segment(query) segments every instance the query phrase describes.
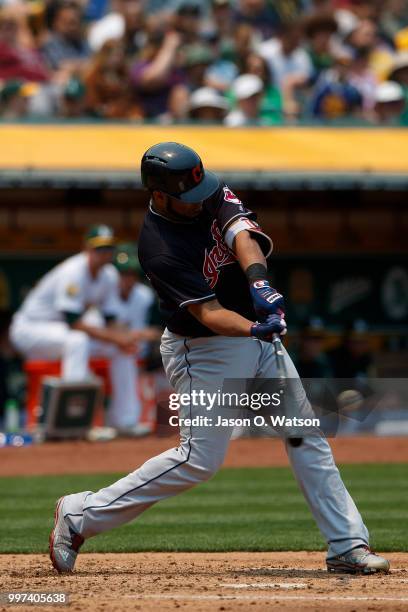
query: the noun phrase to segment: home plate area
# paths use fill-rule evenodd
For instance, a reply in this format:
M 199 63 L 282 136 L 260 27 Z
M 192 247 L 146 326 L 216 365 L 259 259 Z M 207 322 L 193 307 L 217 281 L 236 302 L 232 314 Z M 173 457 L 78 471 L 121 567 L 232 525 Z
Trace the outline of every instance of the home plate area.
M 155 611 L 182 608 L 196 612 L 218 610 L 327 610 L 334 611 L 391 610 L 408 610 L 408 553 L 388 553 L 393 569 L 389 575 L 357 576 L 327 574 L 324 562 L 324 552 L 299 552 L 235 553 L 147 553 L 125 554 L 79 554 L 75 574 L 59 576 L 51 568 L 46 555 L 0 555 L 0 591 L 15 590 L 41 592 L 64 592 L 70 595 L 70 610 L 112 611 L 131 610 Z

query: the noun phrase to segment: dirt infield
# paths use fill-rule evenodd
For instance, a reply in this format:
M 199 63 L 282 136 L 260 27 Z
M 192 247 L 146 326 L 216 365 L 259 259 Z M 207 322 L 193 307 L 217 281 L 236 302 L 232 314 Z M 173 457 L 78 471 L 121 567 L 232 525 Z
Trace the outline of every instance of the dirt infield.
M 86 610 L 92 612 L 132 610 L 152 611 L 182 609 L 197 612 L 219 611 L 274 610 L 352 611 L 381 610 L 403 611 L 408 608 L 408 554 L 393 553 L 389 555 L 393 567 L 391 574 L 362 577 L 327 574 L 325 570 L 324 553 L 306 552 L 277 552 L 273 553 L 185 553 L 85 554 L 79 556 L 75 574 L 61 577 L 56 574 L 45 555 L 0 555 L 0 591 L 67 592 L 70 597 L 69 610 Z M 16 606 L 17 609 L 34 609 L 27 606 Z M 9 611 L 10 607 L 0 606 L 0 610 Z M 51 608 L 34 606 L 36 610 Z
M 408 609 L 408 553 L 386 553 L 392 564 L 392 572 L 388 575 L 361 577 L 327 574 L 323 552 L 235 553 L 179 553 L 79 554 L 75 575 L 59 577 L 52 568 L 46 555 L 0 555 L 0 591 L 66 592 L 70 597 L 69 610 L 96 612 L 138 610 L 145 612 L 180 609 L 197 612 L 228 611 L 300 610 L 360 612 L 368 610 L 401 612 Z M 49 443 L 32 447 L 0 450 L 0 475 L 82 473 L 120 471 L 130 471 L 149 457 L 177 444 L 177 438 L 160 439 L 153 436 L 142 440 L 119 440 L 107 443 L 72 442 L 68 443 Z M 338 463 L 408 462 L 407 438 L 344 438 L 330 440 Z M 260 439 L 242 439 L 231 442 L 225 466 L 276 466 L 289 464 L 283 446 L 278 440 Z M 36 610 L 57 609 L 53 606 L 34 606 Z M 0 612 L 7 612 L 12 608 L 0 605 Z M 18 605 L 16 609 L 29 610 L 34 607 Z
M 142 439 L 92 443 L 83 441 L 51 443 L 34 446 L 15 448 L 8 447 L 0 449 L 0 476 L 37 475 L 77 473 L 131 472 L 149 458 L 162 452 L 178 443 L 177 437 L 167 438 L 149 437 Z M 408 437 L 381 438 L 377 437 L 353 437 L 330 439 L 336 461 L 340 463 L 385 463 L 408 462 Z M 257 467 L 284 466 L 289 464 L 283 445 L 279 440 L 263 438 L 235 440 L 231 442 L 225 463 L 225 467 Z

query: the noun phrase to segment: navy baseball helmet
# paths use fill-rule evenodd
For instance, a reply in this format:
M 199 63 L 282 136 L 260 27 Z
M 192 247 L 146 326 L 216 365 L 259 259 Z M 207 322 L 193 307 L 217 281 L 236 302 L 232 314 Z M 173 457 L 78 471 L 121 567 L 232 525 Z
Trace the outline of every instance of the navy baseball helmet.
M 174 142 L 164 142 L 155 145 L 148 149 L 143 156 L 141 163 L 141 174 L 144 187 L 151 191 L 158 190 L 187 203 L 197 203 L 210 197 L 219 187 L 219 180 L 215 174 L 205 170 L 198 154 L 193 150 L 185 145 Z

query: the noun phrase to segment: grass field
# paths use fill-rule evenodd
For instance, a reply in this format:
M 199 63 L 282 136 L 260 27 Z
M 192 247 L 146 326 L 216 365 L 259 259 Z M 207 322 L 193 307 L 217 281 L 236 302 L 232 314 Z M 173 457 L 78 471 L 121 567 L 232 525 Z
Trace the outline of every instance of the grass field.
M 82 550 L 92 552 L 189 551 L 230 551 L 323 550 L 326 546 L 288 468 L 248 468 L 244 469 L 223 469 L 209 482 L 185 493 L 161 503 L 150 509 L 135 522 L 87 541 Z M 19 553 L 46 552 L 55 501 L 62 494 L 84 490 L 96 490 L 111 483 L 122 475 L 108 475 L 0 478 L 0 552 Z M 403 464 L 345 465 L 341 470 L 344 480 L 363 515 L 371 534 L 373 548 L 384 551 L 408 551 L 408 508 L 407 465 Z

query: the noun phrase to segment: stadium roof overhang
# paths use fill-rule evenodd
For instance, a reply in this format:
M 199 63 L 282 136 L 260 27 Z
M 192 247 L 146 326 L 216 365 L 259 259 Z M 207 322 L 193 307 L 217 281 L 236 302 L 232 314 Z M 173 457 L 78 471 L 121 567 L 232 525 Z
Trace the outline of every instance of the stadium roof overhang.
M 141 188 L 138 166 L 143 152 L 154 143 L 167 140 L 180 141 L 196 149 L 202 157 L 205 165 L 218 173 L 227 182 L 231 182 L 236 189 L 323 190 L 333 189 L 408 190 L 408 130 L 403 128 L 291 127 L 231 129 L 219 127 L 133 125 L 125 124 L 1 124 L 0 129 L 0 188 L 108 188 L 112 189 Z

